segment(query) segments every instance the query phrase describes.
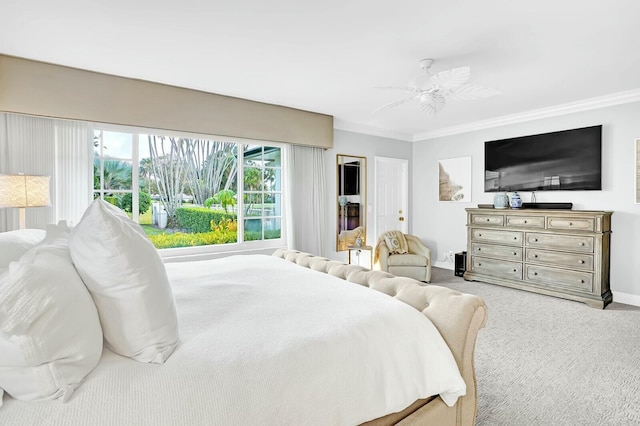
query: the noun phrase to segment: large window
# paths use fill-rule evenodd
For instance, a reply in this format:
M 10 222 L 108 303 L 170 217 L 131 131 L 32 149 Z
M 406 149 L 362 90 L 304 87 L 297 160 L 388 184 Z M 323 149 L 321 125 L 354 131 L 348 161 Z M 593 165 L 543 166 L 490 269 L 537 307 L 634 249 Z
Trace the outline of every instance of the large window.
M 173 136 L 160 134 L 114 131 L 110 129 L 95 129 L 94 134 L 94 197 L 100 197 L 124 210 L 131 218 L 140 223 L 152 243 L 159 249 L 208 245 L 233 244 L 282 238 L 283 211 L 282 172 L 282 148 L 278 146 L 230 140 Z

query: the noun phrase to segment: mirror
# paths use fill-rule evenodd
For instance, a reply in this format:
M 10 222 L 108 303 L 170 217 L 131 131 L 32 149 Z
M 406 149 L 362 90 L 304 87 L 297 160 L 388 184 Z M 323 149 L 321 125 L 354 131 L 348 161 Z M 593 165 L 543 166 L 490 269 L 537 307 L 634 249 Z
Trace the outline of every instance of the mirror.
M 366 246 L 366 157 L 344 155 L 338 154 L 336 175 L 337 187 L 337 198 L 336 202 L 337 208 L 337 251 L 344 251 L 351 247 Z

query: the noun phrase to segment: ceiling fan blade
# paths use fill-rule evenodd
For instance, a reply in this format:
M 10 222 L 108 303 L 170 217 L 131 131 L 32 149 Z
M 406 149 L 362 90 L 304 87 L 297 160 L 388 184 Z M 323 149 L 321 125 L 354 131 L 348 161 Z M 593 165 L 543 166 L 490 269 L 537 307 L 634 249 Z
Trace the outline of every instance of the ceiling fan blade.
M 443 71 L 431 76 L 431 81 L 434 86 L 440 87 L 444 89 L 454 89 L 465 84 L 469 80 L 471 76 L 470 67 L 466 66 L 452 69 L 447 71 Z
M 382 86 L 378 87 L 373 87 L 377 89 L 392 90 L 397 90 L 404 91 L 410 93 L 416 93 L 420 91 L 418 88 L 409 86 Z
M 395 107 L 411 101 L 419 97 L 420 95 L 421 94 L 416 94 L 416 95 L 406 98 L 394 101 L 377 108 L 373 111 L 372 110 L 372 114 L 374 114 L 381 110 Z
M 461 86 L 452 90 L 449 95 L 452 99 L 459 100 L 473 100 L 491 97 L 501 94 L 501 92 L 495 89 L 486 87 L 478 84 L 465 84 Z

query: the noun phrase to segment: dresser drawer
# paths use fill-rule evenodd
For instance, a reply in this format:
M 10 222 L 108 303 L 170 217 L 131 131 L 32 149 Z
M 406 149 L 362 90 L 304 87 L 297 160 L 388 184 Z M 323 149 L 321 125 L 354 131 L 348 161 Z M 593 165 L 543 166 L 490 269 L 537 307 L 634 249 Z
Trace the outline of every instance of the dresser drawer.
M 565 230 L 588 231 L 595 231 L 595 218 L 580 218 L 567 216 L 565 217 L 547 217 L 547 228 L 551 230 Z
M 497 245 L 486 244 L 476 243 L 472 243 L 472 251 L 473 255 L 490 257 L 518 261 L 522 261 L 522 257 L 523 249 L 520 247 L 509 247 Z
M 504 215 L 488 214 L 473 214 L 471 217 L 471 224 L 478 225 L 504 226 Z
M 593 271 L 594 265 L 594 257 L 590 254 L 581 254 L 569 253 L 550 251 L 546 251 L 528 248 L 526 251 L 526 261 L 532 262 L 547 263 L 553 265 L 563 266 L 574 269 L 589 271 Z
M 593 292 L 593 274 L 588 272 L 583 272 L 532 265 L 526 265 L 525 280 L 530 282 L 547 285 L 553 287 L 566 289 L 585 292 Z
M 505 261 L 473 256 L 471 264 L 472 272 L 496 277 L 505 279 L 522 280 L 522 263 L 520 263 Z
M 544 216 L 516 216 L 506 215 L 506 227 L 523 227 L 530 228 L 545 229 L 545 220 Z
M 471 236 L 472 241 L 497 243 L 521 246 L 523 241 L 523 232 L 517 231 L 496 230 L 486 229 L 472 229 Z
M 526 246 L 531 247 L 548 248 L 552 249 L 576 251 L 577 252 L 592 253 L 594 248 L 594 237 L 590 236 L 579 236 L 555 234 L 527 233 L 526 236 Z

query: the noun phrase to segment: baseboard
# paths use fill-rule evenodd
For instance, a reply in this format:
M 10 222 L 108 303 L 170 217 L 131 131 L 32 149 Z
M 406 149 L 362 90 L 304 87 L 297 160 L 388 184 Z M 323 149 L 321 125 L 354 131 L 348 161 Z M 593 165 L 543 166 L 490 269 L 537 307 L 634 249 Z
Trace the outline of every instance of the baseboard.
M 446 261 L 437 261 L 433 263 L 433 266 L 436 267 L 444 269 L 454 270 L 454 263 Z
M 636 295 L 629 294 L 617 292 L 612 292 L 613 294 L 613 301 L 619 303 L 636 306 L 640 307 L 640 296 Z

